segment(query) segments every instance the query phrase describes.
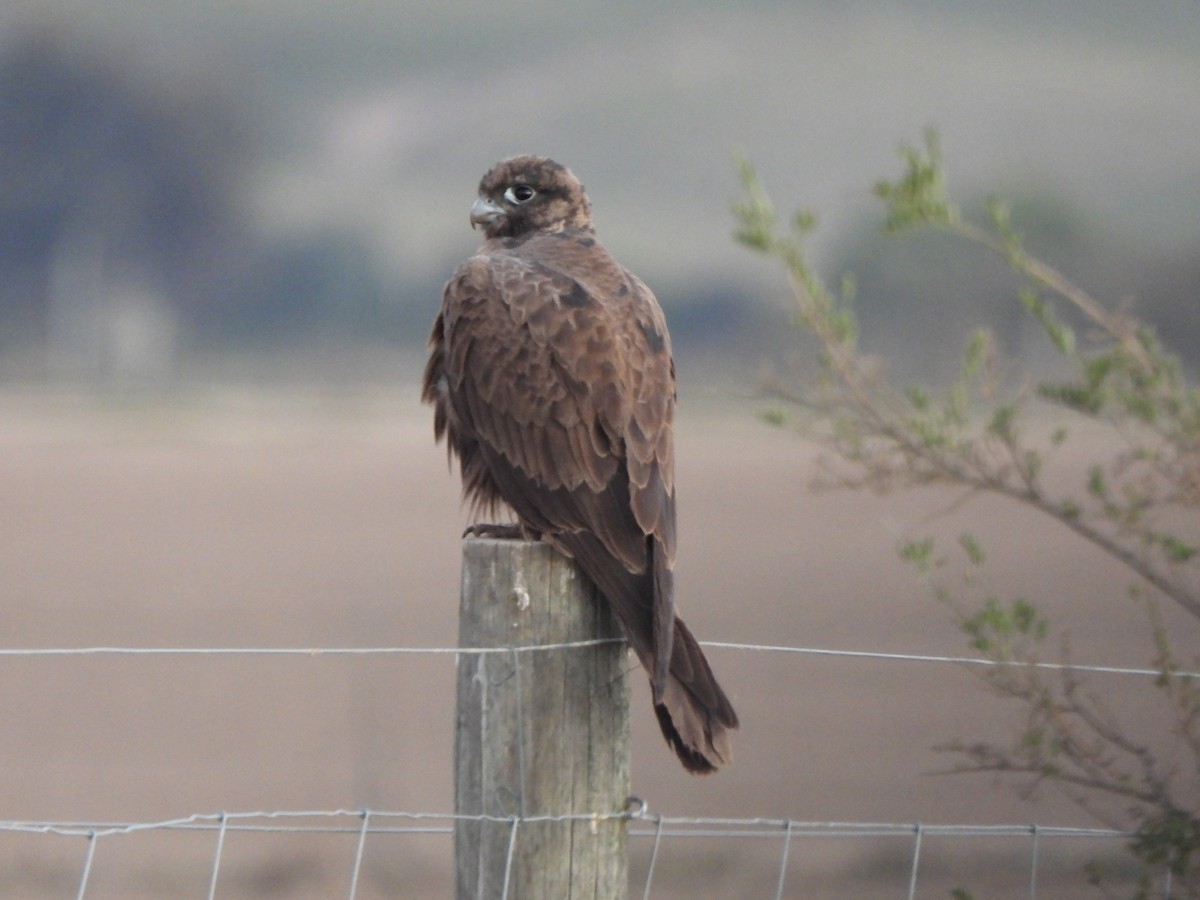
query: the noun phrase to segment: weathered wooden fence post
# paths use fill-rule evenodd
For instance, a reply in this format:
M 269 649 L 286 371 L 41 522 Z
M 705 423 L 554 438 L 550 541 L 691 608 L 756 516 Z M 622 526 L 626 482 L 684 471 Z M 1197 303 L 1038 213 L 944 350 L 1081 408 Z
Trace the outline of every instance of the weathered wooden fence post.
M 457 820 L 455 831 L 456 878 L 458 900 L 610 899 L 627 897 L 627 822 L 619 818 L 526 821 L 531 818 L 617 813 L 625 808 L 629 792 L 628 661 L 623 643 L 612 642 L 590 647 L 459 655 L 457 674 L 457 718 L 455 743 L 456 813 L 463 816 L 486 815 L 497 820 Z M 510 648 L 620 637 L 617 625 L 606 604 L 593 597 L 594 589 L 571 562 L 542 543 L 467 537 L 463 543 L 459 647 Z

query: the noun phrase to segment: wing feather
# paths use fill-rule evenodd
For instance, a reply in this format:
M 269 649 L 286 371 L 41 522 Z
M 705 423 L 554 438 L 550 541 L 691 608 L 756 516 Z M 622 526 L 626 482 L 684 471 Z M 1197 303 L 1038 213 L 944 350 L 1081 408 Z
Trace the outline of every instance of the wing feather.
M 687 694 L 715 681 L 696 672 L 694 640 L 688 645 L 676 624 L 672 568 L 675 551 L 675 512 L 672 441 L 676 381 L 665 323 L 649 289 L 615 263 L 591 273 L 597 283 L 586 283 L 579 268 L 525 260 L 508 254 L 483 254 L 468 259 L 448 282 L 432 340 L 435 344 L 426 378 L 426 398 L 441 397 L 438 417 L 463 466 L 465 490 L 477 508 L 511 505 L 519 519 L 565 553 L 576 556 L 609 599 L 648 672 L 664 731 L 675 746 L 704 746 L 700 730 L 720 734 L 728 703 L 721 694 L 717 726 L 687 715 Z M 678 720 L 685 732 L 675 733 L 669 723 Z M 429 386 L 433 379 L 447 386 L 440 391 Z
M 674 381 L 661 313 L 638 281 L 619 309 L 603 301 L 603 291 L 547 265 L 505 255 L 479 255 L 466 261 L 447 284 L 443 303 L 444 365 L 459 428 L 502 455 L 542 488 L 586 488 L 599 499 L 622 467 L 628 472 L 628 495 L 624 500 L 641 534 L 671 534 L 666 518 L 673 516 L 670 444 L 674 402 Z M 622 549 L 615 534 L 629 523 L 612 519 L 615 504 L 580 495 L 566 520 L 551 523 L 561 528 L 594 528 L 613 552 Z M 615 267 L 625 280 L 633 277 Z M 629 558 L 629 549 L 616 555 Z

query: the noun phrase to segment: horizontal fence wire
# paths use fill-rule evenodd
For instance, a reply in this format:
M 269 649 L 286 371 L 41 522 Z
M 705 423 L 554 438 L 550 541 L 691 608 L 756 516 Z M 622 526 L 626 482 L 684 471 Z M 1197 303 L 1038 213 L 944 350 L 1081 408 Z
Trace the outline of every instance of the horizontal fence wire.
M 638 809 L 588 813 L 502 816 L 497 815 L 351 809 L 199 813 L 176 819 L 140 822 L 0 820 L 0 831 L 91 838 L 131 835 L 148 831 L 205 831 L 223 833 L 245 832 L 341 834 L 373 834 L 452 833 L 456 822 L 477 822 L 533 824 L 581 821 L 625 820 L 631 822 L 630 835 L 638 837 L 747 838 L 780 837 L 787 833 L 795 837 L 868 838 L 911 836 L 919 832 L 928 837 L 1021 837 L 1126 839 L 1134 836 L 1134 832 L 1108 828 L 1027 824 L 936 824 L 913 822 L 850 822 L 763 818 L 668 816 L 650 812 L 639 800 Z
M 22 658 L 88 656 L 288 656 L 304 657 L 382 655 L 464 655 L 507 654 L 583 648 L 613 643 L 624 643 L 623 639 L 612 638 L 513 647 L 468 648 L 460 647 L 129 647 L 107 646 L 45 648 L 0 648 L 0 658 Z M 985 667 L 1027 668 L 1040 670 L 1149 677 L 1161 677 L 1164 671 L 1154 668 L 1032 661 L 1000 660 L 977 657 L 887 652 L 714 641 L 699 641 L 702 648 L 897 662 L 930 663 Z M 1183 678 L 1200 678 L 1200 671 L 1175 670 L 1170 675 Z

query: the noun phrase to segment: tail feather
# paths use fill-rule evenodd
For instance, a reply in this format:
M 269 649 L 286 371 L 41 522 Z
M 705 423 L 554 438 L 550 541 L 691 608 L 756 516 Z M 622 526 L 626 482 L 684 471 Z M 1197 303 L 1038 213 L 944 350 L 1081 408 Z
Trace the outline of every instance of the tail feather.
M 585 533 L 555 534 L 551 542 L 560 543 L 578 562 L 610 604 L 625 635 L 650 678 L 656 716 L 666 740 L 688 771 L 701 774 L 713 772 L 733 759 L 729 732 L 739 726 L 737 714 L 715 677 L 699 644 L 682 620 L 674 616 L 672 602 L 656 603 L 655 588 L 670 590 L 670 579 L 660 570 L 654 573 L 632 573 L 611 556 L 595 536 Z M 672 625 L 666 645 L 660 638 L 662 609 L 670 610 Z
M 655 711 L 664 736 L 687 770 L 701 774 L 711 773 L 733 760 L 729 731 L 738 727 L 738 717 L 713 674 L 701 649 L 683 621 L 676 618 L 670 672 L 660 700 L 655 703 Z

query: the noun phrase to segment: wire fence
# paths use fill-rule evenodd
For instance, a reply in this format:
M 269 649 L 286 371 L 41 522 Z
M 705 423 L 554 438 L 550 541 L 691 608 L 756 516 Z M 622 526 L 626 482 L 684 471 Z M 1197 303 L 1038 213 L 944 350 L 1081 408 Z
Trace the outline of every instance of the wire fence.
M 863 840 L 900 837 L 912 842 L 905 895 L 910 900 L 917 897 L 923 845 L 929 838 L 1011 838 L 1024 842 L 1028 856 L 1028 896 L 1033 900 L 1038 896 L 1039 863 L 1043 844 L 1063 839 L 1128 840 L 1129 833 L 1110 829 L 1029 825 L 968 825 L 913 823 L 807 822 L 787 819 L 679 817 L 652 814 L 640 800 L 630 809 L 589 815 L 504 817 L 371 810 L 345 810 L 229 812 L 191 815 L 181 819 L 137 823 L 0 821 L 0 831 L 85 839 L 76 898 L 82 900 L 88 895 L 89 881 L 101 841 L 152 831 L 206 832 L 212 837 L 213 849 L 207 896 L 216 898 L 227 838 L 240 833 L 348 835 L 356 837 L 352 858 L 347 861 L 348 898 L 355 900 L 362 873 L 367 837 L 425 834 L 452 834 L 455 822 L 464 820 L 507 824 L 514 836 L 524 826 L 548 822 L 591 821 L 616 818 L 630 821 L 630 839 L 651 842 L 650 858 L 641 887 L 642 898 L 652 897 L 656 865 L 664 840 L 689 838 L 744 839 L 771 840 L 779 843 L 778 878 L 774 898 L 784 898 L 788 880 L 790 854 L 793 840 L 820 838 Z M 1164 896 L 1170 896 L 1169 873 L 1164 886 Z
M 628 835 L 646 858 L 632 896 L 652 897 L 662 852 L 667 843 L 697 839 L 777 843 L 773 898 L 789 896 L 789 879 L 795 880 L 793 859 L 797 840 L 827 839 L 852 842 L 903 840 L 908 844 L 902 888 L 889 896 L 917 898 L 929 840 L 986 838 L 1012 841 L 1024 855 L 1027 878 L 1023 893 L 1032 900 L 1047 896 L 1041 885 L 1047 846 L 1069 840 L 1123 846 L 1133 835 L 1121 830 L 1035 824 L 944 824 L 917 822 L 845 822 L 790 819 L 670 816 L 651 811 L 648 801 L 633 797 L 628 808 L 565 816 L 464 816 L 451 813 L 352 809 L 194 813 L 181 818 L 158 821 L 58 821 L 0 820 L 0 836 L 24 835 L 84 843 L 79 852 L 76 898 L 83 900 L 91 895 L 93 871 L 103 846 L 144 833 L 201 833 L 211 841 L 211 863 L 206 867 L 207 897 L 216 898 L 230 841 L 247 834 L 304 835 L 342 835 L 354 840 L 354 852 L 344 865 L 350 900 L 358 897 L 369 841 L 420 835 L 452 836 L 457 821 L 497 822 L 511 828 L 510 855 L 521 827 L 554 821 L 623 819 L 629 822 Z M 584 648 L 614 641 L 595 640 L 510 648 L 409 647 L 127 647 L 0 648 L 0 659 L 106 656 L 202 656 L 207 657 L 352 656 L 518 654 Z M 889 663 L 946 664 L 976 667 L 1031 666 L 1043 669 L 1129 677 L 1158 677 L 1156 669 L 1067 663 L 998 662 L 986 658 L 913 654 L 709 641 L 700 643 L 706 648 L 742 652 L 872 660 Z M 1160 896 L 1171 897 L 1170 871 L 1163 872 Z M 1198 671 L 1175 673 L 1188 678 L 1200 677 Z

